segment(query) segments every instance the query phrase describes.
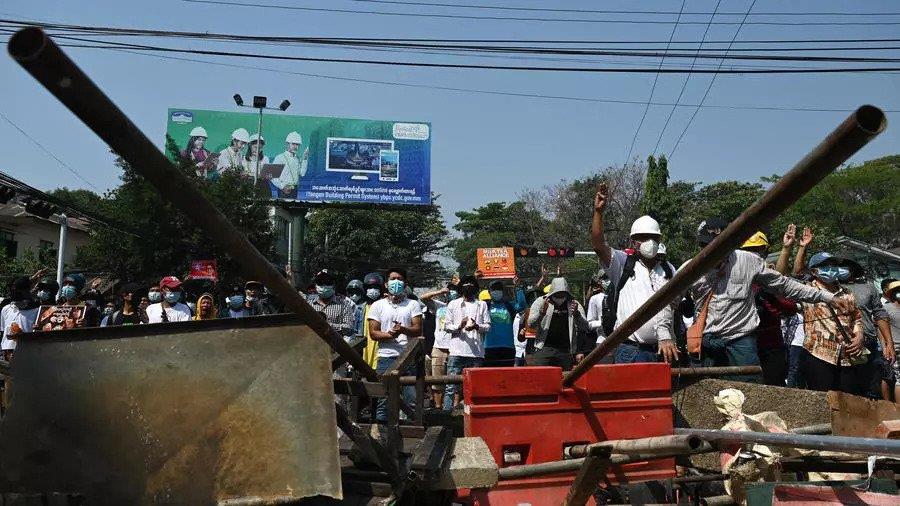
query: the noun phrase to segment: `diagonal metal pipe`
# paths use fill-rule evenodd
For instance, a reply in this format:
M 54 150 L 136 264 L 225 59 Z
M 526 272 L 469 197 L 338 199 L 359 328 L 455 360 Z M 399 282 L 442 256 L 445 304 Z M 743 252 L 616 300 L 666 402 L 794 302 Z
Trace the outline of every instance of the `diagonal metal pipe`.
M 40 28 L 30 27 L 17 31 L 8 42 L 8 51 L 15 60 L 156 188 L 160 195 L 190 217 L 220 247 L 241 262 L 244 272 L 263 283 L 276 294 L 289 310 L 301 316 L 306 324 L 335 351 L 348 360 L 367 380 L 378 381 L 378 374 L 328 324 L 253 245 L 244 234 L 240 233 L 221 212 L 204 197 L 186 176 L 171 163 L 137 127 Z

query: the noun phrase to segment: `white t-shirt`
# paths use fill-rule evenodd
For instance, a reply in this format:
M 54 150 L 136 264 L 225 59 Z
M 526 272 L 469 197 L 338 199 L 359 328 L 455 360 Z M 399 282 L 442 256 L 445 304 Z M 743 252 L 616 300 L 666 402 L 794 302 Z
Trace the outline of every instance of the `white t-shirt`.
M 802 311 L 792 315 L 782 318 L 782 330 L 785 341 L 790 343 L 790 346 L 798 346 L 802 347 L 805 339 L 804 319 Z
M 639 259 L 634 266 L 634 277 L 626 282 L 618 296 L 615 329 L 630 316 L 668 281 L 665 277 L 665 272 L 660 263 L 656 264 L 651 272 Z M 628 255 L 624 251 L 611 249 L 612 257 L 607 272 L 612 286 L 618 286 L 619 281 Z M 655 315 L 627 339 L 641 343 L 656 343 L 658 339 L 655 328 L 658 315 Z M 675 272 L 674 268 L 670 263 L 671 272 Z
M 421 307 L 418 301 L 403 298 L 399 303 L 395 303 L 392 298 L 383 298 L 373 303 L 369 308 L 367 319 L 381 322 L 381 331 L 386 332 L 394 326 L 394 322 L 399 322 L 401 326 L 411 327 L 413 318 L 422 316 Z M 408 342 L 408 336 L 404 334 L 399 334 L 396 339 L 378 341 L 377 357 L 397 357 L 404 350 Z
M 515 352 L 515 356 L 518 358 L 523 358 L 525 355 L 527 342 L 518 340 L 518 337 L 521 324 L 521 315 L 516 313 L 513 323 L 513 329 Z
M 188 306 L 180 302 L 171 307 L 166 309 L 166 314 L 168 318 L 168 322 L 172 322 L 187 321 L 191 319 L 191 313 Z M 148 305 L 146 312 L 149 323 L 162 323 L 162 302 Z
M 442 349 L 449 349 L 450 343 L 450 334 L 444 329 L 447 307 L 447 303 L 439 300 L 431 299 L 425 303 L 435 315 L 435 323 L 436 321 L 434 336 L 434 347 Z
M 486 302 L 481 300 L 467 301 L 461 297 L 450 302 L 447 307 L 447 313 L 445 319 L 445 328 L 451 335 L 449 351 L 449 356 L 484 358 L 484 335 L 490 331 L 491 320 Z M 472 320 L 477 324 L 477 328 L 467 331 L 462 328 L 462 322 L 466 317 Z
M 594 295 L 589 299 L 586 317 L 590 328 L 596 331 L 597 337 L 596 343 L 598 344 L 602 343 L 605 338 L 602 329 L 602 308 L 606 295 L 605 293 L 601 292 Z
M 0 342 L 0 349 L 5 350 L 12 350 L 16 348 L 16 341 L 8 338 L 11 333 L 11 328 L 14 322 L 18 325 L 20 329 L 17 333 L 22 333 L 31 332 L 40 308 L 36 307 L 32 309 L 25 310 L 21 310 L 13 303 L 9 303 L 0 310 L 0 328 L 2 328 L 2 342 Z

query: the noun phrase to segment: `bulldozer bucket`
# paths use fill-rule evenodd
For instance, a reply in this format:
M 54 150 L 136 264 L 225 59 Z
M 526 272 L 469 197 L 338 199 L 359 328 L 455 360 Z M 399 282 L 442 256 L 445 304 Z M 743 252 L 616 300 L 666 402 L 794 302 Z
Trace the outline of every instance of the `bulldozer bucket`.
M 249 318 L 70 330 L 21 335 L 13 362 L 10 404 L 0 428 L 0 492 L 60 492 L 84 494 L 89 504 L 274 504 L 317 495 L 341 498 L 336 424 L 329 347 L 296 317 L 282 315 Z

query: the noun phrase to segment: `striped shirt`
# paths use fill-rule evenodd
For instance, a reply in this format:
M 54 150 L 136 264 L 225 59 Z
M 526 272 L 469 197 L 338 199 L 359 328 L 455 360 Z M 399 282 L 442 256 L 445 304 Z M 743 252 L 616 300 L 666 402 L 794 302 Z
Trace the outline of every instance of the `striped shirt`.
M 340 295 L 334 295 L 329 301 L 324 301 L 317 295 L 310 295 L 306 299 L 312 307 L 318 312 L 324 313 L 327 321 L 338 334 L 346 338 L 354 335 L 357 329 L 356 320 L 356 316 L 357 308 L 355 303 L 348 298 Z

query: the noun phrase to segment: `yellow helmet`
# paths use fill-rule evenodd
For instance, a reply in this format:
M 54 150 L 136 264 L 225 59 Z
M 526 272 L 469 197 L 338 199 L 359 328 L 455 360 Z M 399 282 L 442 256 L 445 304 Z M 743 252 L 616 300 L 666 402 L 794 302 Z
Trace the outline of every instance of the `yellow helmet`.
M 545 294 L 549 294 L 551 289 L 551 285 L 548 284 L 548 285 L 544 287 L 543 292 Z
M 769 242 L 766 235 L 763 232 L 759 231 L 754 234 L 746 241 L 745 241 L 741 247 L 742 248 L 758 247 L 762 246 L 769 247 Z
M 491 298 L 488 290 L 484 289 L 486 290 L 481 290 L 478 297 L 480 301 L 487 301 L 491 300 Z

